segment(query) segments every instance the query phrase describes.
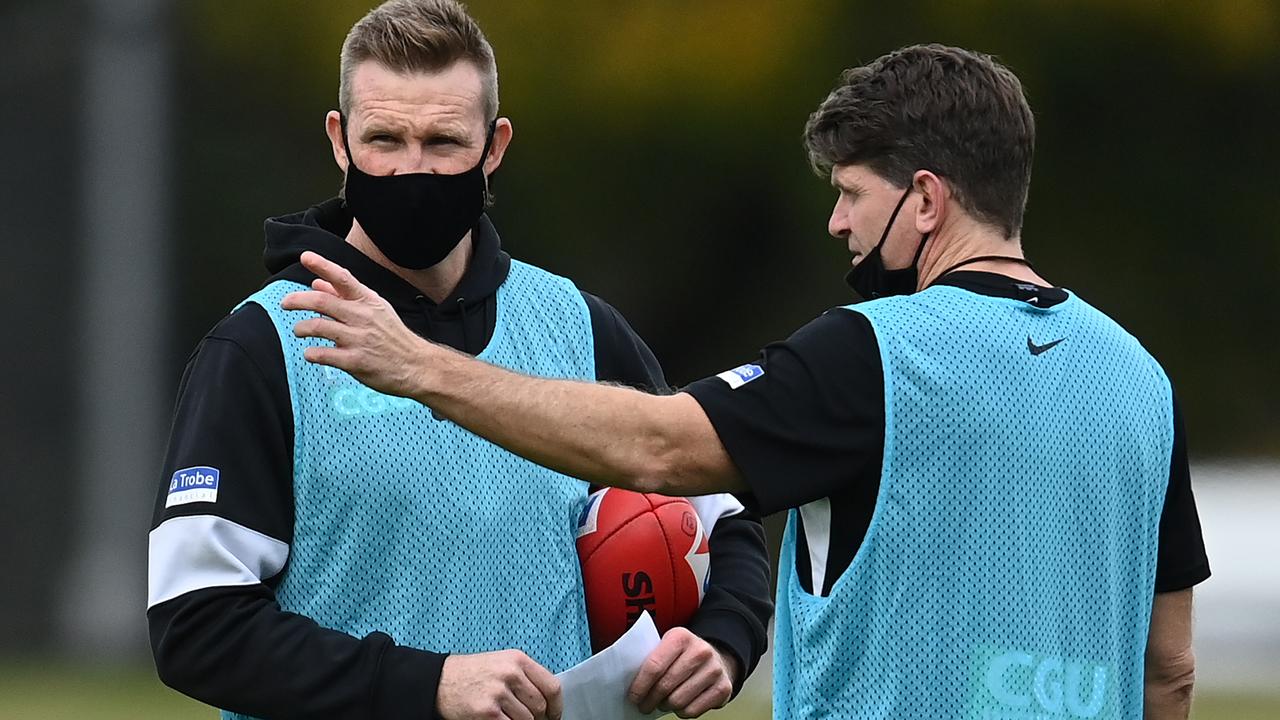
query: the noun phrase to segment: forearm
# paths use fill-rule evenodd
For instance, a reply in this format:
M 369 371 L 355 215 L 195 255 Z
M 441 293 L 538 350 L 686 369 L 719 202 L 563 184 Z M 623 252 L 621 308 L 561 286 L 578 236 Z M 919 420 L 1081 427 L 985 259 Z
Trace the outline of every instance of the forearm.
M 1194 661 L 1188 656 L 1177 670 L 1147 668 L 1144 692 L 1144 720 L 1186 720 L 1190 713 L 1194 682 Z
M 510 451 L 558 471 L 597 484 L 671 495 L 690 495 L 737 490 L 742 487 L 733 466 L 697 402 L 685 395 L 657 396 L 618 386 L 523 376 L 424 341 L 413 372 L 410 395 L 443 416 Z
M 389 636 L 376 633 L 361 639 L 321 627 L 308 618 L 279 610 L 266 587 L 252 588 L 210 588 L 155 606 L 148 613 L 153 653 L 159 675 L 166 685 L 210 705 L 259 717 L 371 718 L 426 720 L 435 718 L 435 696 L 444 656 L 396 646 Z
M 1147 720 L 1185 720 L 1189 715 L 1195 675 L 1195 664 L 1192 646 L 1192 589 L 1154 594 L 1151 621 L 1145 661 L 1144 716 Z

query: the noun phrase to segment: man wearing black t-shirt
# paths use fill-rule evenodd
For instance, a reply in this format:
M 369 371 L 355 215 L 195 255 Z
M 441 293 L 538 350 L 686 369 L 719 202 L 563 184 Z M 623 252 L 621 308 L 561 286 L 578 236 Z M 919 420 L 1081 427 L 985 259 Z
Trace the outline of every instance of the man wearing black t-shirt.
M 323 279 L 315 291 L 285 297 L 283 307 L 326 315 L 296 323 L 295 333 L 331 339 L 337 346 L 309 349 L 307 360 L 348 370 L 375 389 L 417 399 L 472 431 L 545 466 L 608 485 L 675 494 L 732 491 L 763 513 L 792 509 L 780 567 L 774 677 L 775 717 L 1011 718 L 1110 717 L 1186 718 L 1192 685 L 1191 588 L 1210 575 L 1188 474 L 1185 433 L 1170 383 L 1159 365 L 1122 328 L 1074 294 L 1045 280 L 1027 263 L 1020 244 L 1035 126 L 1017 77 L 990 57 L 954 47 L 911 46 L 849 71 L 810 119 L 805 136 L 812 163 L 839 191 L 828 229 L 855 255 L 848 281 L 869 302 L 829 311 L 750 362 L 661 399 L 600 385 L 528 378 L 460 356 L 406 333 L 382 300 L 338 266 L 310 253 L 301 262 Z

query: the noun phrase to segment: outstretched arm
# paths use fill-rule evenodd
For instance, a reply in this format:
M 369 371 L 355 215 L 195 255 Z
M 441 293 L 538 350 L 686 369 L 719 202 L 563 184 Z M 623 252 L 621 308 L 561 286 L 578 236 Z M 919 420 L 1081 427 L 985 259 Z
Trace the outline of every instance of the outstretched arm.
M 286 295 L 282 304 L 286 310 L 314 311 L 326 317 L 303 320 L 294 327 L 297 336 L 329 339 L 335 346 L 307 348 L 306 360 L 346 370 L 376 391 L 417 399 L 445 417 L 516 454 L 563 473 L 603 485 L 671 495 L 695 495 L 716 492 L 739 492 L 747 490 L 700 404 L 687 395 L 655 396 L 616 386 L 528 377 L 485 363 L 422 339 L 403 325 L 389 304 L 341 267 L 309 251 L 302 256 L 302 263 L 321 279 L 313 283 L 314 291 Z

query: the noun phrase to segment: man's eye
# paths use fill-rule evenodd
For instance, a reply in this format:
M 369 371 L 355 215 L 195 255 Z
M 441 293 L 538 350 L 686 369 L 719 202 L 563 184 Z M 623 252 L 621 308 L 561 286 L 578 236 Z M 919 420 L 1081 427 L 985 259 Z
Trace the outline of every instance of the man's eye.
M 428 139 L 428 145 L 438 146 L 443 145 L 449 145 L 456 146 L 461 144 L 456 138 L 444 136 L 438 136 Z
M 396 142 L 396 139 L 392 136 L 384 134 L 378 134 L 369 138 L 369 142 L 375 144 L 387 144 Z

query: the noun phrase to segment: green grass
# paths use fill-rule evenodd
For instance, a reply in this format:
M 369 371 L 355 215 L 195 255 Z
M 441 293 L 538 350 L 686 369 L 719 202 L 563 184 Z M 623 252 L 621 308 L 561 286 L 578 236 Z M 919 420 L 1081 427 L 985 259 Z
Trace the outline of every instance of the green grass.
M 151 670 L 113 670 L 7 664 L 0 668 L 0 718 L 7 720 L 161 720 L 209 719 L 216 716 L 206 707 L 163 686 Z
M 81 669 L 28 664 L 7 664 L 0 666 L 0 717 L 4 720 L 207 720 L 216 717 L 213 711 L 164 687 L 149 669 L 127 670 Z M 1206 691 L 1198 695 L 1192 717 L 1198 720 L 1274 720 L 1280 717 L 1280 695 L 1232 695 Z M 722 720 L 764 720 L 769 717 L 768 708 L 760 704 L 749 705 L 744 701 L 736 701 L 729 708 L 706 716 Z

